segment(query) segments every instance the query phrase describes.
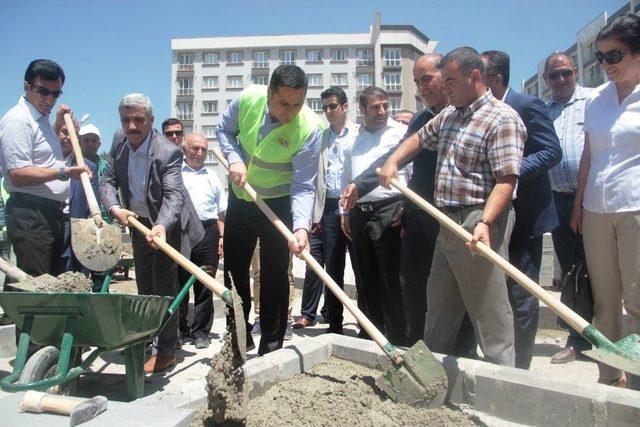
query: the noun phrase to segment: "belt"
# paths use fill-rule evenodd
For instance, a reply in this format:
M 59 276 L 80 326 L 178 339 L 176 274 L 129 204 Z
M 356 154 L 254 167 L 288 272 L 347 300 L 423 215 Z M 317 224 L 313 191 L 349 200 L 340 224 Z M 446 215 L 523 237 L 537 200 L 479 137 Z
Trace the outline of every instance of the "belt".
M 450 206 L 446 206 L 440 207 L 440 210 L 444 213 L 448 214 L 455 213 L 462 211 L 469 208 L 480 208 L 484 206 L 485 204 L 483 203 L 481 204 L 466 205 Z
M 403 195 L 399 195 L 377 201 L 374 201 L 366 203 L 357 203 L 355 207 L 366 213 L 370 213 L 378 208 L 394 203 L 403 199 Z
M 55 200 L 26 193 L 18 192 L 14 192 L 10 194 L 10 198 L 12 198 L 17 201 L 21 201 L 26 202 L 32 204 L 36 206 L 48 208 L 62 211 L 64 209 L 66 202 L 57 201 Z

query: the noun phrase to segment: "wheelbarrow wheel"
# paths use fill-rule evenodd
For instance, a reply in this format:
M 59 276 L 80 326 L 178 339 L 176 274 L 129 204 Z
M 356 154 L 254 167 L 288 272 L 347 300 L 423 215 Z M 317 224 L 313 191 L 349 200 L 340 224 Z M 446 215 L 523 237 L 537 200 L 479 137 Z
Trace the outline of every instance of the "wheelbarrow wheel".
M 59 350 L 53 346 L 46 346 L 35 352 L 26 362 L 18 382 L 20 384 L 27 384 L 46 379 L 55 375 L 56 373 L 59 355 Z M 77 389 L 77 379 L 73 379 L 62 384 L 54 385 L 45 391 L 49 393 L 64 395 L 71 395 L 75 393 Z

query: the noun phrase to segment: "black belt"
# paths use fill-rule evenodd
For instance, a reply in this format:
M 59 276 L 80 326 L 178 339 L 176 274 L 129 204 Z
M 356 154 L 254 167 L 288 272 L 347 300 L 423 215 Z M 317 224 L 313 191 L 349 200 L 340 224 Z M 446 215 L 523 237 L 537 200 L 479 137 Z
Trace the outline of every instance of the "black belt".
M 18 192 L 14 192 L 10 194 L 10 198 L 12 198 L 16 201 L 20 201 L 28 203 L 39 207 L 43 207 L 51 209 L 58 210 L 62 211 L 67 203 L 63 201 L 59 201 L 26 193 Z
M 368 202 L 362 203 L 358 203 L 354 206 L 359 209 L 363 212 L 368 213 L 375 211 L 378 208 L 403 200 L 403 195 L 398 195 L 392 197 L 377 201 Z
M 464 210 L 468 208 L 475 208 L 473 207 L 479 208 L 484 206 L 484 204 L 476 204 L 472 205 L 466 205 L 450 206 L 446 206 L 440 207 L 440 210 L 444 213 L 449 214 L 459 212 Z
M 209 219 L 201 221 L 203 227 L 206 228 L 214 226 L 217 224 L 217 219 Z

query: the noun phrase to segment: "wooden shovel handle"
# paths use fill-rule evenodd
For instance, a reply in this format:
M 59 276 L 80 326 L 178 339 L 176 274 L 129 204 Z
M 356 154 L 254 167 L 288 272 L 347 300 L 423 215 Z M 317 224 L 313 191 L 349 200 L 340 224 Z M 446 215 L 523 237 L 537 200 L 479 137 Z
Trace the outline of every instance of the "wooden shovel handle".
M 555 313 L 569 324 L 574 329 L 580 333 L 589 325 L 589 323 L 562 303 L 556 298 L 512 265 L 506 260 L 482 242 L 478 242 L 477 247 L 481 254 L 503 270 L 507 274 L 515 280 L 529 292 L 549 306 Z M 392 179 L 391 184 L 419 206 L 430 214 L 444 226 L 457 235 L 464 241 L 470 241 L 473 235 L 406 186 L 396 179 Z M 375 171 L 380 175 L 380 167 Z
M 21 411 L 38 413 L 47 412 L 65 415 L 70 415 L 77 406 L 89 399 L 84 398 L 56 395 L 30 390 L 25 393 L 20 406 Z
M 65 113 L 63 117 L 70 137 L 77 165 L 82 167 L 86 166 L 82 152 L 72 119 L 70 113 Z M 95 217 L 97 216 L 101 218 L 101 212 L 87 172 L 82 172 L 80 178 L 88 203 L 91 215 Z
M 154 238 L 154 244 L 160 248 L 163 252 L 186 270 L 193 275 L 208 288 L 219 297 L 224 299 L 223 295 L 228 289 L 196 265 L 167 243 Z M 132 216 L 127 217 L 128 223 L 144 235 L 149 235 L 150 229 L 145 226 Z
M 391 345 L 385 337 L 365 315 L 359 309 L 349 298 L 339 286 L 314 258 L 306 248 L 301 255 L 305 261 L 332 292 L 355 318 L 360 325 L 372 339 L 377 344 L 386 352 Z M 246 183 L 244 189 L 260 209 L 287 240 L 292 241 L 296 240 L 294 235 L 257 194 L 250 184 Z M 225 157 L 218 147 L 214 147 L 213 152 L 223 166 L 228 169 L 229 165 Z M 397 363 L 402 359 L 393 361 Z

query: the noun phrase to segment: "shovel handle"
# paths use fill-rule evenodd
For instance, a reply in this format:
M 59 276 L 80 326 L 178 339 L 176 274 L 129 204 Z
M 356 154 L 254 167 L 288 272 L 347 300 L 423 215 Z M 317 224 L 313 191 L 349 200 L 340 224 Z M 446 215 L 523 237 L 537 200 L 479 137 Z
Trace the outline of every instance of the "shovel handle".
M 70 415 L 76 407 L 89 399 L 67 396 L 55 395 L 37 391 L 30 390 L 26 392 L 20 406 L 20 410 L 26 412 L 33 412 L 37 413 L 48 412 L 63 415 Z
M 222 284 L 210 276 L 202 269 L 188 259 L 166 242 L 158 240 L 154 236 L 153 241 L 163 252 L 195 277 L 208 288 L 219 297 L 223 299 L 228 306 L 232 308 L 231 291 Z M 128 223 L 144 235 L 149 235 L 151 230 L 141 223 L 132 215 L 127 218 Z
M 65 113 L 63 117 L 72 143 L 73 150 L 77 165 L 83 167 L 86 165 L 72 119 L 70 113 Z M 88 203 L 90 212 L 93 217 L 101 217 L 100 209 L 87 172 L 82 172 L 80 178 Z M 99 224 L 103 224 L 101 220 Z
M 582 333 L 589 323 L 532 280 L 484 243 L 478 242 L 476 246 L 479 252 L 525 288 L 529 292 L 549 306 L 556 314 L 564 320 L 575 330 Z M 464 241 L 470 241 L 473 235 L 462 227 L 401 182 L 394 178 L 391 181 L 391 185 L 400 191 L 407 197 L 436 219 L 444 226 L 457 235 Z M 375 173 L 380 174 L 381 169 L 377 168 Z
M 401 363 L 402 359 L 396 349 L 364 314 L 359 309 L 349 298 L 339 286 L 314 258 L 306 248 L 301 254 L 305 261 L 332 292 L 355 318 L 360 325 L 367 333 L 377 345 L 381 347 L 387 356 L 395 363 Z M 250 184 L 245 183 L 244 189 L 249 195 L 259 208 L 285 238 L 290 241 L 296 241 L 295 236 L 289 229 L 257 194 Z M 229 165 L 223 154 L 218 147 L 214 147 L 213 152 L 223 166 L 228 169 Z

